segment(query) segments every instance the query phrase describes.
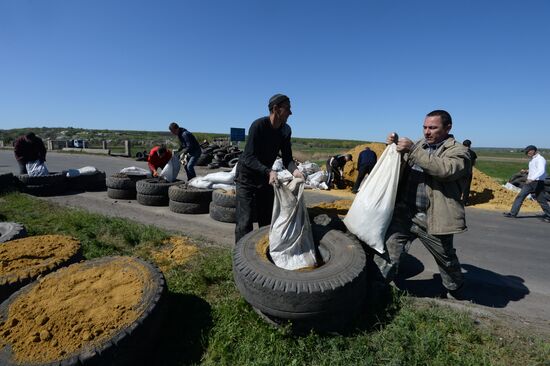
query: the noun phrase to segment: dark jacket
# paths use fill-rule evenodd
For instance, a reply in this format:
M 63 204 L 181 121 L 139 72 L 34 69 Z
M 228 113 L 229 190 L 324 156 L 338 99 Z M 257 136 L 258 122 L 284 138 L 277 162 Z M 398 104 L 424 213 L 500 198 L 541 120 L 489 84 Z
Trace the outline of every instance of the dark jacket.
M 370 173 L 373 168 L 376 164 L 377 160 L 377 156 L 376 153 L 369 148 L 364 149 L 359 155 L 358 160 L 358 169 L 365 169 L 367 173 Z
M 292 158 L 291 139 L 291 128 L 287 123 L 276 129 L 272 128 L 269 117 L 262 117 L 253 122 L 249 129 L 248 135 L 244 151 L 239 158 L 235 180 L 240 183 L 249 185 L 260 186 L 267 185 L 269 180 L 269 174 L 279 152 L 281 153 L 284 166 L 292 172 L 294 165 Z
M 175 152 L 179 153 L 180 152 L 184 154 L 188 153 L 193 156 L 200 156 L 201 152 L 201 148 L 198 142 L 193 134 L 184 128 L 180 128 L 177 136 L 180 142 L 180 148 Z
M 44 144 L 41 138 L 35 136 L 33 139 L 29 139 L 25 136 L 21 136 L 15 140 L 14 145 L 14 153 L 16 160 L 25 164 L 34 161 L 38 160 L 42 162 L 46 161 L 46 149 Z
M 347 161 L 345 155 L 337 155 L 330 157 L 327 161 L 328 165 L 333 169 L 342 170 L 344 167 Z

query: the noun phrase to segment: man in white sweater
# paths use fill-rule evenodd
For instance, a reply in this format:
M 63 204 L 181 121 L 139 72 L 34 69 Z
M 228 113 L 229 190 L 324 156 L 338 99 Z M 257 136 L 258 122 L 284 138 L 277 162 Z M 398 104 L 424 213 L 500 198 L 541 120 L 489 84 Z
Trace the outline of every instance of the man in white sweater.
M 544 193 L 544 182 L 546 178 L 546 161 L 543 156 L 539 154 L 536 147 L 532 145 L 529 145 L 523 150 L 530 159 L 527 179 L 520 192 L 515 199 L 510 212 L 503 213 L 505 217 L 516 218 L 522 204 L 525 199 L 529 194 L 533 193 L 544 212 L 545 215 L 543 221 L 550 223 L 550 207 Z

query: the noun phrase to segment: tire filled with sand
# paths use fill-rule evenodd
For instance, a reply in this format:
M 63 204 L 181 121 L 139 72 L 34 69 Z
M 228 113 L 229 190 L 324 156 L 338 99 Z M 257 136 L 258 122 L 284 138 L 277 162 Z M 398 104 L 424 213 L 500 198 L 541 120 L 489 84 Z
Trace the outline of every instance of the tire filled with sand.
M 151 264 L 132 257 L 105 257 L 99 259 L 78 263 L 52 273 L 21 289 L 0 306 L 0 364 L 6 365 L 63 363 L 69 365 L 93 363 L 98 364 L 119 364 L 118 357 L 123 357 L 124 347 L 136 351 L 135 338 L 144 332 L 143 328 L 152 321 L 145 321 L 150 318 L 158 304 L 164 289 L 164 279 L 161 272 Z
M 15 291 L 35 279 L 40 275 L 44 275 L 59 268 L 76 262 L 82 258 L 80 242 L 73 237 L 61 235 L 39 235 L 9 241 L 0 245 L 0 301 L 4 300 Z

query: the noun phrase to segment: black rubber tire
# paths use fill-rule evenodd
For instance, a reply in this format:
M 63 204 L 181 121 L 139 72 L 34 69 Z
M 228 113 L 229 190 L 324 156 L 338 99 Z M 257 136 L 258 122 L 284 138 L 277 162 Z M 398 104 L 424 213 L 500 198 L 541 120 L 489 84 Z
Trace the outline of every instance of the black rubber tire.
M 145 175 L 130 175 L 123 173 L 116 173 L 108 177 L 106 181 L 106 187 L 111 188 L 122 190 L 136 190 L 136 182 L 143 179 L 145 179 L 148 177 Z
M 104 191 L 106 188 L 106 177 L 105 172 L 98 171 L 93 174 L 85 175 L 80 175 L 76 177 L 71 178 L 67 178 L 68 185 L 70 189 L 84 191 Z
M 54 185 L 59 184 L 64 182 L 66 178 L 65 173 L 61 172 L 51 172 L 47 175 L 41 176 L 32 176 L 32 177 L 27 174 L 19 175 L 16 176 L 22 184 L 27 185 L 37 186 L 50 185 Z
M 197 160 L 196 166 L 205 166 L 209 164 L 212 160 L 212 158 L 213 158 L 211 154 L 205 154 L 203 153 Z
M 208 203 L 212 201 L 212 189 L 206 189 L 191 187 L 184 184 L 172 185 L 174 186 L 169 187 L 168 194 L 169 199 L 173 201 L 189 203 L 205 203 L 208 207 Z
M 216 169 L 220 167 L 219 163 L 217 162 L 212 162 L 207 165 L 207 167 L 210 169 Z
M 18 277 L 10 276 L 9 273 L 4 275 L 0 276 L 0 302 L 2 302 L 22 287 L 35 280 L 39 277 L 54 271 L 60 268 L 77 262 L 83 259 L 82 249 L 80 245 L 79 245 L 77 250 L 65 256 L 52 259 L 45 265 L 36 272 L 37 273 L 32 274 L 28 271 Z M 15 240 L 26 239 L 23 237 Z M 15 243 L 17 242 L 12 240 L 11 242 Z M 10 242 L 6 242 L 7 245 Z
M 211 218 L 217 221 L 231 223 L 236 223 L 236 208 L 229 208 L 221 206 L 216 205 L 214 202 L 210 202 L 209 207 L 209 214 Z
M 205 214 L 209 213 L 209 202 L 192 203 L 186 202 L 181 202 L 170 200 L 169 203 L 169 207 L 170 211 L 177 213 L 186 214 Z
M 138 151 L 135 155 L 135 158 L 139 159 L 143 159 L 144 156 L 143 153 Z
M 228 165 L 231 169 L 232 168 L 238 163 L 239 159 L 237 156 L 236 158 L 232 158 L 232 159 L 228 161 Z
M 27 231 L 23 224 L 12 222 L 0 222 L 0 244 L 12 240 L 22 238 L 27 236 Z
M 218 206 L 220 206 L 230 208 L 236 208 L 236 196 L 233 190 L 233 194 L 227 193 L 230 192 L 223 189 L 217 189 L 213 191 L 212 196 L 212 202 Z
M 138 193 L 137 192 L 136 198 L 137 202 L 141 204 L 141 205 L 150 206 L 168 206 L 169 200 L 168 196 L 162 195 L 149 195 Z
M 154 343 L 156 334 L 160 331 L 159 326 L 162 322 L 162 318 L 166 286 L 164 277 L 161 271 L 154 265 L 138 258 L 134 258 L 148 269 L 147 284 L 144 288 L 141 300 L 137 307 L 142 310 L 140 316 L 132 323 L 116 332 L 113 336 L 98 343 L 94 341 L 72 354 L 66 355 L 63 359 L 46 365 L 78 366 L 83 365 L 121 366 L 149 364 L 154 361 L 150 359 L 150 345 Z M 6 301 L 0 305 L 0 321 L 5 321 L 8 317 L 9 306 L 20 297 L 33 289 L 39 282 L 35 281 L 16 292 Z M 0 352 L 0 365 L 21 365 L 13 359 L 9 347 L 4 347 Z M 75 264 L 84 268 L 96 266 L 115 259 L 117 257 L 103 257 Z M 47 276 L 57 276 L 62 275 L 63 271 L 57 271 Z
M 0 192 L 8 192 L 13 191 L 17 189 L 21 186 L 21 182 L 11 173 L 3 173 L 1 174 L 0 175 Z
M 165 180 L 157 178 L 150 178 L 141 180 L 136 183 L 136 190 L 138 194 L 146 195 L 150 195 L 165 196 L 168 198 L 168 191 L 169 187 L 179 184 L 181 184 L 181 181 L 177 180 L 174 182 L 166 182 Z
M 112 199 L 132 199 L 130 200 L 136 199 L 136 191 L 134 190 L 127 190 L 111 188 L 107 188 L 107 196 Z
M 63 181 L 57 184 L 37 185 L 29 185 L 23 186 L 23 192 L 34 196 L 43 196 L 41 197 L 61 195 L 66 192 L 67 188 L 67 182 Z
M 261 255 L 256 247 L 258 242 L 270 232 L 268 225 L 245 235 L 236 245 L 233 251 L 233 273 L 237 288 L 246 301 L 261 312 L 273 318 L 295 321 L 304 326 L 324 330 L 336 329 L 353 319 L 361 308 L 366 292 L 366 255 L 360 243 L 353 237 L 336 230 L 314 230 L 315 241 L 324 251 L 329 253 L 329 259 L 321 266 L 312 270 L 298 271 L 290 271 L 277 267 L 269 260 L 267 255 Z

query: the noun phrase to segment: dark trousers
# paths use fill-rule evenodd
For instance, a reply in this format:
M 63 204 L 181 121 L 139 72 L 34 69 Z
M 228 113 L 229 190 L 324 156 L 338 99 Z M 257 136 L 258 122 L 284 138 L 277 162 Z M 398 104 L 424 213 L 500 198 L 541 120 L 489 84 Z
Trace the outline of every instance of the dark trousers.
M 444 287 L 450 290 L 455 290 L 461 287 L 463 283 L 463 277 L 461 271 L 461 267 L 453 245 L 453 235 L 434 235 L 428 234 L 425 228 L 412 222 L 408 215 L 401 212 L 396 207 L 396 211 L 386 234 L 386 252 L 382 254 L 375 253 L 374 260 L 380 271 L 380 273 L 388 282 L 393 281 L 397 274 L 398 268 L 402 255 L 408 251 L 413 240 L 418 238 L 421 242 L 432 255 L 438 265 Z
M 358 176 L 353 187 L 352 192 L 357 192 L 363 180 L 368 172 L 368 167 L 360 167 L 358 170 Z
M 334 186 L 335 184 L 336 188 L 340 188 L 342 184 L 342 177 L 340 173 L 339 169 L 333 167 L 330 163 L 330 159 L 328 159 L 326 164 L 327 178 L 327 184 L 329 188 L 333 188 L 333 184 Z
M 259 227 L 270 225 L 271 221 L 274 201 L 274 194 L 273 187 L 269 185 L 258 187 L 236 182 L 236 215 L 235 244 L 245 235 L 253 230 L 253 223 L 256 215 Z
M 19 167 L 20 174 L 27 174 L 26 164 L 24 162 L 17 160 Z
M 521 206 L 526 197 L 531 193 L 534 193 L 537 201 L 543 210 L 545 215 L 550 218 L 550 207 L 545 197 L 544 185 L 544 181 L 540 180 L 533 181 L 524 184 L 520 192 L 515 199 L 511 209 L 510 213 L 515 216 L 519 213 Z

